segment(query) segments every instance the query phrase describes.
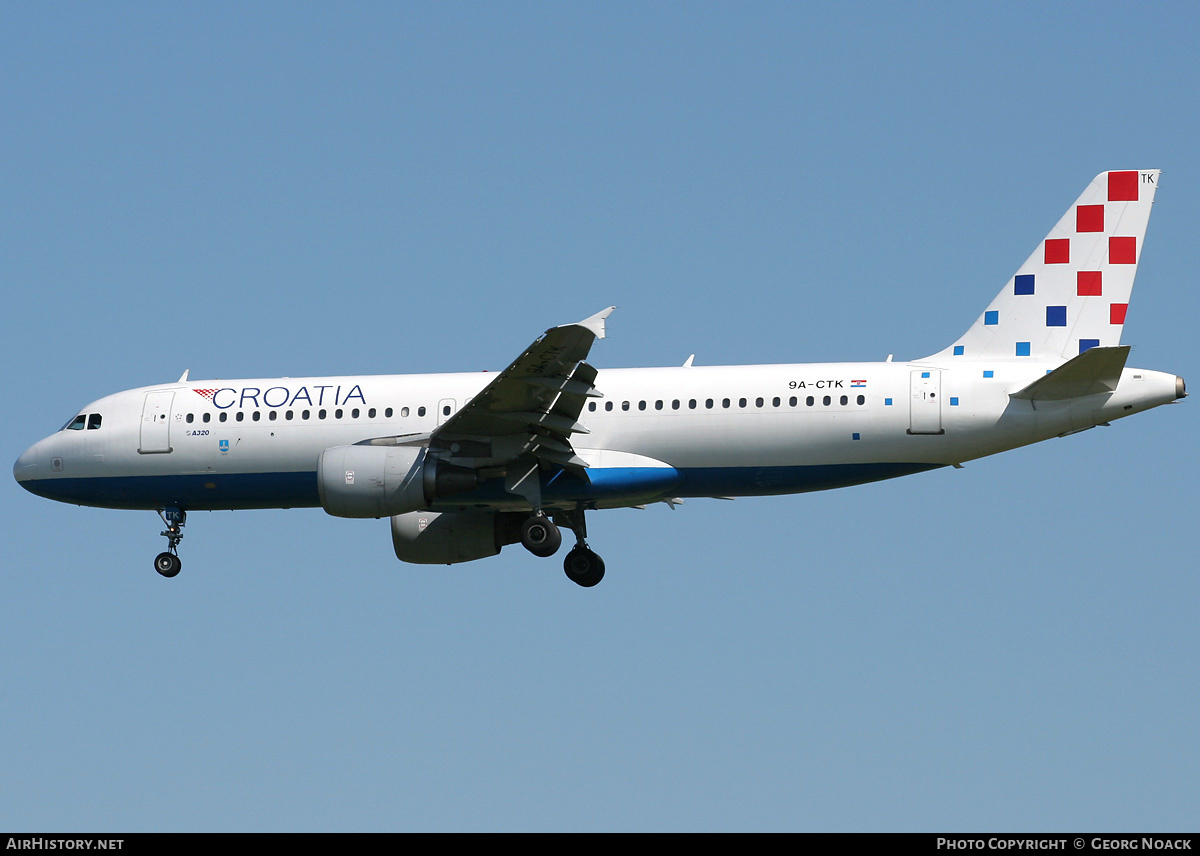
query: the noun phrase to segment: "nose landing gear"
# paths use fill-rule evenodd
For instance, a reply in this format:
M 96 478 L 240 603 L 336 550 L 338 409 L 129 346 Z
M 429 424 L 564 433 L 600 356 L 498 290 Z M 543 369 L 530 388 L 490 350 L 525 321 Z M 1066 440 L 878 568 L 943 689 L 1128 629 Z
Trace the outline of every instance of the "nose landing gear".
M 182 529 L 186 521 L 186 512 L 180 509 L 170 508 L 157 511 L 167 529 L 160 534 L 168 539 L 168 550 L 158 554 L 154 561 L 155 570 L 164 577 L 171 578 L 176 576 L 181 570 L 181 561 L 177 553 L 177 547 L 183 536 Z

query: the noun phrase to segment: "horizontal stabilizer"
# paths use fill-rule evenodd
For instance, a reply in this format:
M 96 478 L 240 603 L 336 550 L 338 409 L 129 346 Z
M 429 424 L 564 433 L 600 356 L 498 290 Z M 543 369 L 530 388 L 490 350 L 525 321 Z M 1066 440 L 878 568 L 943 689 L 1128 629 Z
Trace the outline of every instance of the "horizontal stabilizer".
M 1042 401 L 1062 400 L 1115 391 L 1130 350 L 1129 346 L 1090 348 L 1017 392 L 1011 394 L 1012 398 Z

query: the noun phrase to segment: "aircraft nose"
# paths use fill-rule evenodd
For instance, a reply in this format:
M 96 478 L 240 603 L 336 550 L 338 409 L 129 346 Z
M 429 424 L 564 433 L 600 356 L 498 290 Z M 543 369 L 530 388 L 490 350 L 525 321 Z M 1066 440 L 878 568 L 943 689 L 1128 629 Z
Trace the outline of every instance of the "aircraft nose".
M 16 481 L 24 486 L 37 475 L 37 469 L 39 458 L 39 443 L 30 447 L 21 454 L 15 463 L 13 469 L 13 474 Z

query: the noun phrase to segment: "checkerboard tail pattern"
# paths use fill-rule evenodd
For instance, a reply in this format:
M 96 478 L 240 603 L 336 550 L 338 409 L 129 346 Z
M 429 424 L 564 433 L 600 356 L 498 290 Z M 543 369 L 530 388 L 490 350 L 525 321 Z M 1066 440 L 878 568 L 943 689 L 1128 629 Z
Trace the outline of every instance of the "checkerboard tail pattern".
M 1128 312 L 1133 283 L 1160 174 L 1160 170 L 1115 170 L 1097 175 L 960 339 L 929 359 L 952 361 L 1065 361 L 1092 347 L 1119 345 Z

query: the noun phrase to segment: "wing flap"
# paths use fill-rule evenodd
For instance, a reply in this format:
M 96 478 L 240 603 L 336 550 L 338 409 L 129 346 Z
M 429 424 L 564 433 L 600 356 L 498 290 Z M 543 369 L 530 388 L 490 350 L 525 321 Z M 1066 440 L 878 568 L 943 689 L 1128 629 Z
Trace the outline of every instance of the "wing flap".
M 615 307 L 610 307 L 578 323 L 551 328 L 476 395 L 432 433 L 429 449 L 444 458 L 453 457 L 457 466 L 466 463 L 463 452 L 467 444 L 475 443 L 482 450 L 475 464 L 476 468 L 507 466 L 506 490 L 527 496 L 536 507 L 538 495 L 533 471 L 542 466 L 584 473 L 588 464 L 576 455 L 570 441 L 572 435 L 588 433 L 578 421 L 587 399 L 601 397 L 594 384 L 599 372 L 584 361 L 595 339 L 605 337 L 605 320 Z

